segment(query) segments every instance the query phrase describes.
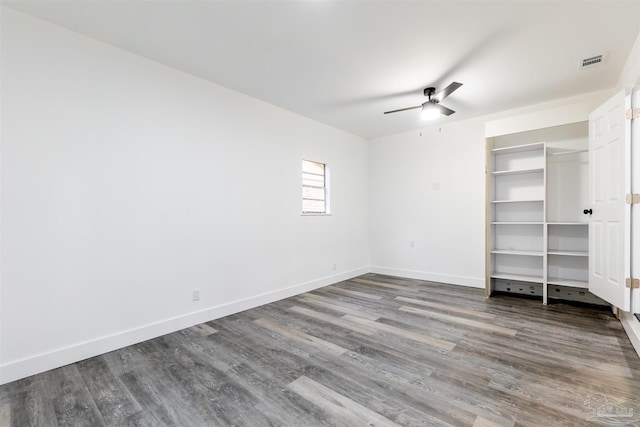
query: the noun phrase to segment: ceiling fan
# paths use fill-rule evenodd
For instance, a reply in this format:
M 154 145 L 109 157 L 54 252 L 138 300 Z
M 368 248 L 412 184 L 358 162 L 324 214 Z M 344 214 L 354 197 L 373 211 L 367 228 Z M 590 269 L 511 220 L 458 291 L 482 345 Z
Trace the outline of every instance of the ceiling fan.
M 386 114 L 421 108 L 422 110 L 421 115 L 423 119 L 432 119 L 437 118 L 440 114 L 448 116 L 456 112 L 438 103 L 448 96 L 462 85 L 462 83 L 454 82 L 436 94 L 435 95 L 436 87 L 428 87 L 424 89 L 424 95 L 428 97 L 428 100 L 422 104 L 417 106 L 403 108 L 384 112 Z

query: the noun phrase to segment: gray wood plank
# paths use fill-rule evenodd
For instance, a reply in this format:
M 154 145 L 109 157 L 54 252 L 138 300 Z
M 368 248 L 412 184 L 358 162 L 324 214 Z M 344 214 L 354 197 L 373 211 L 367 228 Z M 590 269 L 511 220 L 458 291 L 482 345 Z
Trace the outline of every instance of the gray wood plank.
M 142 408 L 129 393 L 124 385 L 117 376 L 112 373 L 105 359 L 96 357 L 78 363 L 77 366 L 82 376 L 87 389 L 95 402 L 107 425 L 124 425 L 128 423 L 128 420 L 143 410 Z
M 0 426 L 8 426 L 10 425 L 11 417 L 10 410 L 11 412 L 10 405 L 7 401 L 6 403 L 4 403 L 0 404 Z
M 346 303 L 339 301 L 332 301 L 327 298 L 323 298 L 317 295 L 312 295 L 310 294 L 299 300 L 305 303 L 314 306 L 338 312 L 343 314 L 347 314 L 371 320 L 376 320 L 380 318 L 379 314 L 371 313 L 363 310 L 352 304 Z
M 400 291 L 405 293 L 412 292 L 417 292 L 417 289 L 413 289 L 402 285 L 398 285 L 390 283 L 377 280 L 363 279 L 352 279 L 352 282 L 360 284 L 366 284 L 388 289 L 394 291 Z
M 497 325 L 481 322 L 474 320 L 459 317 L 416 308 L 407 306 L 399 307 L 399 310 L 409 313 L 416 314 L 421 316 L 428 317 L 435 320 L 462 325 L 486 331 L 509 336 L 514 336 L 518 333 L 516 329 L 507 328 Z
M 383 296 L 377 295 L 372 293 L 368 293 L 346 289 L 338 287 L 328 288 L 331 292 L 348 296 L 361 299 L 363 298 L 377 301 L 383 299 Z
M 307 316 L 308 317 L 336 326 L 366 335 L 370 335 L 376 333 L 376 329 L 368 326 L 364 326 L 357 321 L 358 317 L 352 316 L 350 318 L 340 317 L 336 317 L 312 310 L 297 306 L 289 307 L 289 311 Z
M 384 332 L 392 334 L 444 350 L 451 350 L 455 347 L 455 343 L 424 335 L 381 323 L 349 315 L 345 315 L 343 318 L 350 321 L 364 325 L 379 332 Z
M 288 385 L 290 389 L 312 402 L 321 408 L 327 413 L 329 418 L 339 424 L 352 425 L 354 426 L 359 425 L 387 427 L 395 427 L 399 425 L 325 386 L 304 376 L 303 376 Z
M 265 318 L 261 318 L 254 321 L 258 325 L 296 341 L 301 342 L 320 351 L 326 352 L 334 356 L 338 356 L 344 353 L 347 350 L 330 342 L 296 330 L 291 328 L 287 328 L 277 323 Z
M 494 319 L 497 315 L 475 310 L 450 304 L 437 303 L 420 299 L 399 296 L 393 299 L 400 301 L 422 306 L 438 310 L 460 314 L 464 316 L 470 316 L 488 320 Z
M 514 427 L 516 423 L 512 420 L 508 420 L 504 419 L 499 420 L 487 418 L 479 415 L 473 425 L 473 427 Z

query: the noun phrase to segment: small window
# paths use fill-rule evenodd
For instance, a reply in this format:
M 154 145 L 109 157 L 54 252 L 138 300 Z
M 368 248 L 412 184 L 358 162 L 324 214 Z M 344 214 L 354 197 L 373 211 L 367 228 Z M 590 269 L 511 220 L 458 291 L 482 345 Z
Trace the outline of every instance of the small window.
M 325 164 L 311 161 L 303 160 L 302 163 L 302 214 L 325 214 L 329 213 L 328 193 L 328 179 L 327 168 Z

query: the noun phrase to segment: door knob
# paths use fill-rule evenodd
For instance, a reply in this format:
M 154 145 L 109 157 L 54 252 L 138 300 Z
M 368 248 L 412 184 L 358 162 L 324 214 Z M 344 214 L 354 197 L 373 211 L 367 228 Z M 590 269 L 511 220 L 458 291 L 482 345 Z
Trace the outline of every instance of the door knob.
M 586 216 L 588 214 L 591 215 L 592 213 L 592 209 L 584 209 L 583 212 Z

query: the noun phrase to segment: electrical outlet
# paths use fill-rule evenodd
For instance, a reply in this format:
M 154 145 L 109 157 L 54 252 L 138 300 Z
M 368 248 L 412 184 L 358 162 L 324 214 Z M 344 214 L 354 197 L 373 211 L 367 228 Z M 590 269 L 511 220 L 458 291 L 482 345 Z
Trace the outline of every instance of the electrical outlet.
M 333 266 L 333 270 L 336 271 L 337 269 L 337 264 L 334 263 Z
M 194 289 L 192 292 L 192 300 L 195 301 L 199 301 L 200 299 L 200 290 L 198 289 Z
M 410 248 L 414 248 L 415 247 L 415 243 L 414 241 L 410 241 L 409 244 Z

